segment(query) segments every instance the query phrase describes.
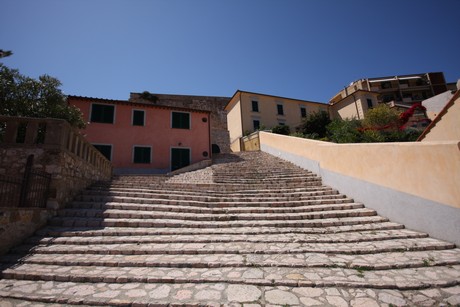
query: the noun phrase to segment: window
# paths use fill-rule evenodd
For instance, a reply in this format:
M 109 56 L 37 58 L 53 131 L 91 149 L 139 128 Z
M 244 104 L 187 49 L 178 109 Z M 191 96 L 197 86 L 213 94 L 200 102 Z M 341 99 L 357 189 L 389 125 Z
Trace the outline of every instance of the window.
M 111 105 L 96 104 L 92 104 L 91 109 L 91 117 L 90 121 L 92 122 L 99 123 L 109 123 L 113 124 L 114 122 L 114 116 L 115 106 Z
M 151 147 L 148 147 L 134 146 L 133 163 L 141 163 L 146 164 L 151 163 Z
M 305 107 L 301 107 L 300 109 L 301 113 L 301 117 L 304 118 L 308 117 L 307 116 L 307 112 Z
M 259 130 L 260 126 L 260 121 L 258 120 L 253 120 L 253 125 L 254 131 Z
M 252 111 L 255 112 L 259 112 L 258 101 L 252 100 Z
M 190 129 L 190 115 L 189 113 L 179 112 L 172 112 L 172 128 L 185 129 Z
M 284 115 L 283 105 L 279 104 L 277 104 L 277 114 L 280 115 Z
M 93 144 L 93 145 L 98 151 L 110 161 L 112 160 L 112 145 L 105 145 L 97 144 Z
M 384 89 L 388 89 L 392 88 L 392 86 L 391 82 L 387 81 L 383 81 L 385 82 L 381 82 L 381 88 Z
M 369 109 L 373 108 L 373 104 L 372 99 L 367 99 L 367 103 L 368 109 Z
M 132 115 L 132 125 L 135 126 L 144 126 L 145 122 L 145 112 L 142 110 L 133 110 Z

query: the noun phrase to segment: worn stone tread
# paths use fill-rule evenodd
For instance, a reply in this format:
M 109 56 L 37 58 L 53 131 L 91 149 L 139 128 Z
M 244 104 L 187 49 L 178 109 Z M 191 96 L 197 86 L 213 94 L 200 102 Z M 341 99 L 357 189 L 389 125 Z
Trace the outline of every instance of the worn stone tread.
M 35 253 L 23 258 L 23 255 L 14 254 L 2 258 L 3 264 L 14 263 L 45 264 L 50 265 L 91 266 L 124 267 L 165 267 L 198 268 L 235 267 L 287 267 L 296 268 L 319 267 L 344 268 L 374 270 L 385 270 L 389 269 L 460 265 L 460 249 L 456 249 L 425 251 L 395 252 L 356 255 L 330 254 L 309 252 L 297 254 L 231 254 L 209 255 L 171 255 L 167 254 L 147 255 L 122 255 L 78 254 L 43 254 Z
M 341 288 L 331 287 L 318 288 L 310 287 L 260 286 L 241 284 L 214 283 L 197 285 L 193 284 L 125 283 L 100 283 L 96 284 L 86 283 L 47 281 L 0 280 L 0 296 L 6 302 L 21 303 L 25 307 L 33 306 L 40 307 L 57 306 L 67 306 L 63 304 L 86 306 L 123 306 L 144 307 L 151 306 L 168 307 L 188 306 L 192 307 L 205 306 L 298 306 L 363 306 L 370 307 L 391 305 L 396 306 L 454 306 L 459 297 L 460 286 L 446 287 L 435 289 L 413 290 L 398 291 L 390 289 Z M 40 302 L 47 305 L 31 305 Z M 17 306 L 5 304 L 1 307 Z
M 69 266 L 26 264 L 18 264 L 14 268 L 2 270 L 2 278 L 9 279 L 38 280 L 100 283 L 105 282 L 115 283 L 120 282 L 165 283 L 228 283 L 247 284 L 259 286 L 298 286 L 321 287 L 335 287 L 385 289 L 410 290 L 445 287 L 460 285 L 460 265 L 454 265 L 450 267 L 438 266 L 434 267 L 406 268 L 395 270 L 377 270 L 367 271 L 362 269 L 334 268 L 303 268 L 265 267 L 249 268 L 245 267 L 201 268 L 128 267 L 82 266 Z
M 215 243 L 243 242 L 262 243 L 347 243 L 369 241 L 380 241 L 396 239 L 421 238 L 429 237 L 424 233 L 403 229 L 398 230 L 376 231 L 368 231 L 349 233 L 309 234 L 291 234 L 291 233 L 277 234 L 202 234 L 198 237 L 192 234 L 186 235 L 167 235 L 145 236 L 141 235 L 117 236 L 93 236 L 89 237 L 85 236 L 59 237 L 45 237 L 35 236 L 28 239 L 25 243 L 34 244 L 46 244 L 50 243 L 57 244 L 73 244 L 77 245 L 100 244 L 133 243 Z
M 12 250 L 16 252 L 24 252 L 30 250 L 36 253 L 56 253 L 69 254 L 73 253 L 106 254 L 144 255 L 155 254 L 245 254 L 251 253 L 262 254 L 294 254 L 310 252 L 337 254 L 346 254 L 353 255 L 391 252 L 400 251 L 425 251 L 447 249 L 455 248 L 454 244 L 430 238 L 418 238 L 416 239 L 398 239 L 383 241 L 378 241 L 342 243 L 275 243 L 268 245 L 264 243 L 240 242 L 220 243 L 131 243 L 88 245 L 72 245 L 68 244 L 64 245 L 55 244 L 49 245 L 32 245 L 24 244 Z
M 365 231 L 380 231 L 404 229 L 404 225 L 397 223 L 386 221 L 380 222 L 334 226 L 316 227 L 270 227 L 266 226 L 258 227 L 255 226 L 234 228 L 187 228 L 183 227 L 177 228 L 153 228 L 131 227 L 70 227 L 48 226 L 37 231 L 37 235 L 42 236 L 65 237 L 116 236 L 134 236 L 138 235 L 145 236 L 172 235 L 249 235 L 272 234 L 296 235 L 297 234 L 328 234 L 351 233 Z

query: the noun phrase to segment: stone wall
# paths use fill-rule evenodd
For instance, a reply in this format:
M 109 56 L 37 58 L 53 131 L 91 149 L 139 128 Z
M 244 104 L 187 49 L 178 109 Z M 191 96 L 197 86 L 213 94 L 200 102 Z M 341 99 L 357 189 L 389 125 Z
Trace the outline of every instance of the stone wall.
M 19 244 L 38 229 L 46 224 L 48 219 L 56 214 L 56 209 L 62 208 L 75 197 L 77 193 L 95 182 L 110 179 L 112 174 L 112 168 L 110 162 L 65 121 L 53 119 L 38 119 L 0 116 L 0 175 L 18 178 L 22 178 L 24 173 L 27 159 L 30 155 L 34 156 L 34 163 L 32 168 L 51 174 L 50 192 L 46 208 L 16 208 L 17 204 L 5 201 L 0 203 L 0 254 L 6 253 L 12 246 Z
M 131 93 L 129 101 L 134 102 L 152 103 L 159 105 L 193 109 L 211 111 L 211 143 L 219 146 L 221 152 L 226 153 L 230 152 L 230 145 L 229 134 L 227 126 L 227 114 L 224 109 L 230 100 L 230 97 L 199 96 L 181 95 L 173 95 L 148 93 L 147 95 L 139 93 Z
M 0 122 L 4 128 L 1 131 L 0 140 L 0 174 L 16 177 L 24 173 L 26 163 L 28 155 L 34 155 L 34 162 L 33 169 L 44 171 L 51 174 L 50 197 L 48 201 L 49 209 L 63 208 L 78 192 L 95 182 L 110 179 L 112 174 L 112 167 L 109 161 L 64 120 L 21 118 L 0 116 Z M 25 138 L 18 137 L 20 125 L 26 125 Z M 46 133 L 40 142 L 38 127 L 46 127 Z
M 259 131 L 256 131 L 248 136 L 243 137 L 241 140 L 242 151 L 258 151 L 260 150 Z
M 0 255 L 7 253 L 10 248 L 21 243 L 26 238 L 30 236 L 38 229 L 44 226 L 48 220 L 52 215 L 49 210 L 32 208 L 10 208 L 0 207 Z

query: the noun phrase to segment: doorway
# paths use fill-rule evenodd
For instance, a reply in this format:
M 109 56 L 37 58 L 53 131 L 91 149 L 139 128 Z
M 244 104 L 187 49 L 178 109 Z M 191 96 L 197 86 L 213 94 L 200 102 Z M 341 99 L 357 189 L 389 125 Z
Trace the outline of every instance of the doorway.
M 186 148 L 171 148 L 171 171 L 175 171 L 176 170 L 184 167 L 190 165 L 190 149 Z

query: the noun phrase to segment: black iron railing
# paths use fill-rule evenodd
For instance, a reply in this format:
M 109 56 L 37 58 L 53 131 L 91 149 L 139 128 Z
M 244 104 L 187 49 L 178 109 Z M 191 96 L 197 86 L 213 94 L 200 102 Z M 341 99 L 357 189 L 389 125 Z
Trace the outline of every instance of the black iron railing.
M 34 156 L 30 155 L 27 160 L 24 175 L 20 178 L 15 178 L 10 176 L 0 175 L 0 207 L 30 207 L 45 208 L 48 196 L 51 179 L 51 174 L 41 171 L 32 169 Z

